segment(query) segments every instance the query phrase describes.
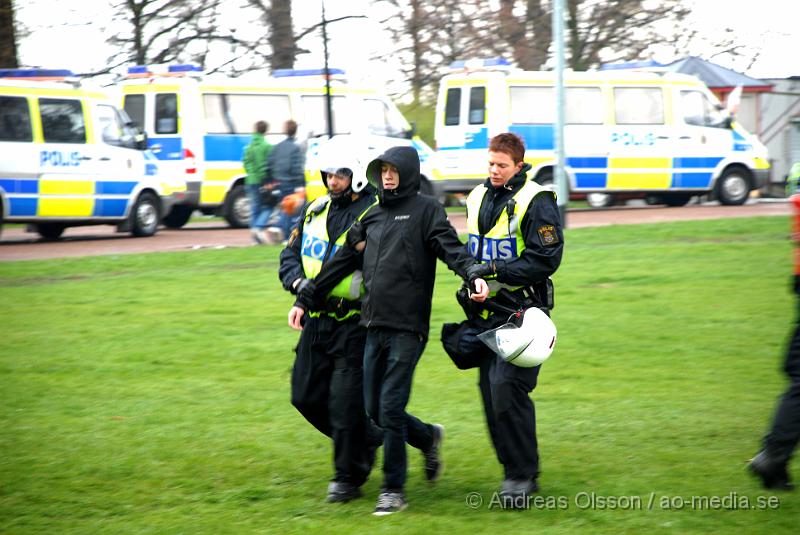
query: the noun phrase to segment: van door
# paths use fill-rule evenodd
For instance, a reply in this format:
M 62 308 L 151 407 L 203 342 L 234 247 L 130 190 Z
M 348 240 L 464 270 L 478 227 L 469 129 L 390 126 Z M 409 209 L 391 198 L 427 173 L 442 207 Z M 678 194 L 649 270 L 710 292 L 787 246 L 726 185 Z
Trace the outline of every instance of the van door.
M 99 178 L 95 190 L 96 198 L 95 217 L 112 217 L 119 218 L 125 215 L 132 196 L 143 176 L 155 173 L 155 165 L 145 166 L 143 152 L 133 149 L 135 141 L 124 124 L 118 112 L 113 106 L 105 104 L 94 104 L 94 112 L 95 142 L 97 146 Z
M 44 144 L 39 146 L 38 217 L 64 218 L 91 217 L 94 211 L 94 201 L 95 185 L 99 178 L 102 165 L 96 144 L 87 143 L 87 124 L 89 124 L 84 102 L 76 98 L 42 98 L 37 100 Z
M 665 190 L 670 188 L 672 180 L 672 161 L 674 144 L 671 138 L 674 134 L 674 126 L 668 126 L 665 111 L 665 95 L 662 87 L 654 86 L 613 86 L 614 118 L 615 123 L 610 132 L 607 189 L 627 191 Z
M 486 151 L 489 143 L 489 128 L 487 122 L 487 80 L 469 80 L 469 82 L 447 87 L 444 96 L 443 124 L 438 125 L 437 145 L 438 155 L 437 167 L 440 173 L 439 178 L 481 179 L 486 177 L 488 168 Z
M 674 163 L 673 187 L 706 190 L 710 188 L 714 177 L 719 171 L 718 167 L 734 148 L 734 133 L 728 126 L 725 114 L 715 106 L 704 92 L 699 89 L 680 90 L 676 109 L 676 157 Z

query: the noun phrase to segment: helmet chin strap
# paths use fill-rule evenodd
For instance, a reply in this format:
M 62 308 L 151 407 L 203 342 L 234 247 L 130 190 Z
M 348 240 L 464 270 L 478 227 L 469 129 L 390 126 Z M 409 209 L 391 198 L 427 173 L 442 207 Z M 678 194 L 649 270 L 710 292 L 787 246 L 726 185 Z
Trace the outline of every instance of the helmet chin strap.
M 329 191 L 329 196 L 334 203 L 339 204 L 346 204 L 350 202 L 353 193 L 352 189 L 349 185 L 347 188 L 340 192 L 336 193 Z

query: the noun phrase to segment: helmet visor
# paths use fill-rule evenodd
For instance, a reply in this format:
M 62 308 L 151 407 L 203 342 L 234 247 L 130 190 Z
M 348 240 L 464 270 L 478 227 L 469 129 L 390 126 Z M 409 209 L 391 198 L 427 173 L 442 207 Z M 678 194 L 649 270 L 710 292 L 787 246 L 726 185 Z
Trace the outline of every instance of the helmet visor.
M 521 354 L 533 342 L 533 337 L 513 323 L 506 323 L 494 329 L 489 330 L 479 334 L 478 338 L 493 351 L 506 361 L 511 362 Z

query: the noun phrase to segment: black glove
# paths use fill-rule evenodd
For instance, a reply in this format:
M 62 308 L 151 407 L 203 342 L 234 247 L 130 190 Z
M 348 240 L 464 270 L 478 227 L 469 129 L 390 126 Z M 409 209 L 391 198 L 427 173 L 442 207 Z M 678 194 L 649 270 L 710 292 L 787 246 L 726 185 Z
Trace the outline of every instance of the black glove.
M 295 305 L 307 311 L 313 308 L 314 302 L 314 293 L 316 288 L 313 280 L 307 279 L 302 279 L 297 288 L 297 297 Z
M 794 292 L 798 295 L 800 295 L 800 275 L 794 275 L 794 281 L 793 279 L 794 285 Z
M 347 233 L 346 240 L 346 244 L 351 247 L 355 248 L 356 244 L 360 243 L 366 240 L 366 230 L 360 221 L 356 221 L 350 228 Z
M 491 261 L 487 263 L 481 263 L 475 264 L 466 269 L 466 274 L 467 280 L 474 289 L 474 279 L 482 278 L 486 278 L 487 276 L 495 274 L 495 269 L 494 262 Z
M 301 278 L 296 285 L 292 285 L 291 289 L 291 293 L 297 295 L 301 293 L 309 284 L 313 284 L 313 279 Z

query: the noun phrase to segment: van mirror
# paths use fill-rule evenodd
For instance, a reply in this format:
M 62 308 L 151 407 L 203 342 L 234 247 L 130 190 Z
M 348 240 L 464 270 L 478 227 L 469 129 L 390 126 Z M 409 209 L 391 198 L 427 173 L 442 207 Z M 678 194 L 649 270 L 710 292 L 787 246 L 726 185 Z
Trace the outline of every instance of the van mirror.
M 417 132 L 417 126 L 416 121 L 411 121 L 410 124 L 410 129 L 405 131 L 405 137 L 408 139 L 412 139 Z
M 134 121 L 129 121 L 125 123 L 126 131 L 125 141 L 126 141 L 125 145 L 138 150 L 145 150 L 148 148 L 147 141 L 147 133 Z

